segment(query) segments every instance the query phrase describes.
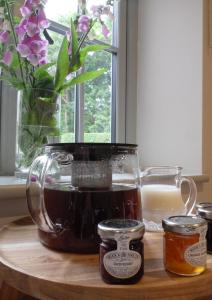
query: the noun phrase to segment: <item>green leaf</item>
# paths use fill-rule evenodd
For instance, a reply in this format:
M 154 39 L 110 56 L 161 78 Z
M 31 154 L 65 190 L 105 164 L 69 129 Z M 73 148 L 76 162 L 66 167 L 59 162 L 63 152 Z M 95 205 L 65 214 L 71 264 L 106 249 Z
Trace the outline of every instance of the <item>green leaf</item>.
M 0 80 L 4 80 L 8 82 L 14 87 L 20 90 L 25 88 L 25 86 L 24 82 L 23 82 L 17 78 L 14 77 L 0 76 Z
M 110 47 L 107 45 L 100 45 L 96 44 L 94 45 L 90 45 L 86 46 L 80 50 L 78 54 L 76 59 L 74 65 L 72 60 L 69 69 L 69 73 L 74 72 L 75 72 L 81 68 L 85 61 L 86 57 L 89 52 L 94 52 L 104 50 Z
M 102 68 L 95 71 L 91 71 L 83 73 L 69 81 L 62 86 L 60 91 L 61 91 L 70 87 L 76 84 L 80 84 L 89 80 L 96 79 L 94 78 L 98 77 L 107 71 L 107 69 L 106 68 Z
M 12 68 L 11 68 L 7 65 L 2 62 L 0 62 L 0 67 L 4 68 L 2 69 L 9 73 L 12 71 Z
M 72 40 L 71 47 L 71 51 L 72 55 L 75 55 L 77 53 L 78 49 L 78 38 L 74 23 L 72 19 L 71 20 L 71 42 Z
M 17 70 L 20 66 L 17 53 L 13 53 L 13 57 L 11 65 L 10 65 L 13 70 Z
M 34 84 L 34 86 L 35 88 L 43 90 L 52 91 L 53 94 L 55 91 L 54 82 L 54 78 L 51 76 L 45 71 L 42 72 L 46 72 L 48 75 L 45 76 L 43 73 L 43 77 L 39 78 L 37 78 Z
M 46 70 L 42 70 L 38 73 L 37 73 L 35 77 L 34 77 L 36 81 L 40 81 L 44 80 L 47 81 L 45 80 L 52 81 L 53 83 L 54 79 L 53 76 L 51 76 Z
M 57 66 L 55 78 L 55 89 L 58 90 L 59 90 L 64 83 L 65 79 L 68 74 L 69 67 L 69 63 L 68 46 L 68 41 L 66 35 L 63 39 L 63 41 L 59 51 L 57 62 Z
M 54 77 L 47 72 L 44 67 L 44 69 L 40 69 L 39 72 L 36 73 L 36 75 L 35 77 L 33 72 L 34 82 L 34 87 L 41 88 L 41 89 L 45 89 L 54 90 Z
M 13 20 L 15 25 L 19 24 L 21 20 L 22 19 L 18 16 L 13 16 Z M 14 2 L 15 4 L 15 1 Z
M 94 52 L 104 50 L 109 48 L 111 46 L 107 45 L 104 45 L 96 44 L 94 45 L 90 45 L 86 46 L 80 50 L 81 54 L 85 56 L 88 52 Z
M 35 78 L 39 77 L 43 72 L 44 74 L 43 70 L 44 71 L 51 67 L 55 65 L 55 63 L 47 63 L 47 64 L 39 66 L 34 72 L 33 75 Z
M 71 18 L 71 29 L 72 43 L 71 47 L 72 45 L 71 57 L 69 69 L 69 73 L 73 72 L 77 70 L 81 67 L 80 60 L 79 47 L 78 42 L 78 38 L 74 23 Z

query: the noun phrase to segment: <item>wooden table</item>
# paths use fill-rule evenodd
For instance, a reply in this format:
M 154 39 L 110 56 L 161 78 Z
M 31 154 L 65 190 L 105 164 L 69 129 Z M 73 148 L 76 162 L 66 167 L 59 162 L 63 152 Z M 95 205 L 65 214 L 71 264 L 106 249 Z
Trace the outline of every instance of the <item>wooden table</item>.
M 158 233 L 146 233 L 144 238 L 145 248 L 145 273 L 140 282 L 134 285 L 109 285 L 104 283 L 101 279 L 99 272 L 98 255 L 78 255 L 52 251 L 42 246 L 38 240 L 36 228 L 28 217 L 6 225 L 0 232 L 0 276 L 4 282 L 0 299 L 6 300 L 15 299 L 32 299 L 24 297 L 24 293 L 40 299 L 49 300 L 95 300 L 99 299 L 103 300 L 116 299 L 114 300 L 163 299 L 194 299 L 198 300 L 203 299 L 212 299 L 212 255 L 208 255 L 208 266 L 206 271 L 202 275 L 191 277 L 182 277 L 166 272 L 163 267 L 162 250 L 162 234 Z M 17 297 L 13 296 L 16 290 L 20 291 Z

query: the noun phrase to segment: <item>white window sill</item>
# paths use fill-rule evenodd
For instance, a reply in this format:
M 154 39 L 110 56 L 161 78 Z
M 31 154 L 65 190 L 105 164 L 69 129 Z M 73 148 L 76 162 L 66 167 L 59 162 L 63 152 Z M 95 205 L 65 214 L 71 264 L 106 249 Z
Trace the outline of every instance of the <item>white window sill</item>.
M 15 198 L 13 199 L 20 198 L 25 199 L 26 197 L 26 180 L 24 179 L 18 179 L 13 176 L 0 176 L 0 200 L 10 199 Z
M 28 210 L 26 200 L 26 180 L 20 179 L 10 176 L 0 176 L 0 203 L 1 207 L 0 214 L 0 219 L 5 218 L 17 216 L 20 216 L 28 214 Z

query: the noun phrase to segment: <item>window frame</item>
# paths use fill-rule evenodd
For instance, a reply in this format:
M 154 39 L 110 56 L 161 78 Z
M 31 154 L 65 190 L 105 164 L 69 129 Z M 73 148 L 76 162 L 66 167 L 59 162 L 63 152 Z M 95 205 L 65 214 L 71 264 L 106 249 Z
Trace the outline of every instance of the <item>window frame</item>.
M 116 28 L 113 30 L 117 30 L 117 44 L 115 48 L 117 52 L 116 58 L 113 58 L 113 62 L 116 70 L 113 75 L 112 80 L 112 96 L 114 101 L 112 101 L 111 142 L 136 143 L 136 118 L 137 96 L 137 38 L 138 0 L 122 0 L 117 2 L 118 7 L 117 26 L 119 30 Z M 12 88 L 8 86 L 5 82 L 1 82 L 0 105 L 0 114 L 1 118 L 0 123 L 0 175 L 14 175 L 15 167 L 15 156 L 16 138 L 17 124 L 16 120 L 17 112 L 17 105 L 16 96 L 17 92 Z M 75 125 L 79 135 L 80 133 L 80 126 L 82 120 L 77 124 Z M 77 91 L 83 96 L 83 86 Z M 114 51 L 113 46 L 105 51 Z M 78 110 L 82 110 L 82 105 L 79 105 Z M 51 26 L 55 25 L 52 21 Z M 61 28 L 66 26 L 61 26 Z

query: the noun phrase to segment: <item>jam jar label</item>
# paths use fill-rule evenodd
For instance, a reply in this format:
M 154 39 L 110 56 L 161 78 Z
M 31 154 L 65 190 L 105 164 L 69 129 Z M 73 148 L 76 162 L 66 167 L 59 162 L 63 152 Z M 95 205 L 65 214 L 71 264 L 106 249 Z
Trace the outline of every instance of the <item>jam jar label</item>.
M 197 228 L 196 233 L 199 233 L 200 237 L 199 238 L 199 242 L 192 245 L 187 248 L 184 254 L 185 260 L 188 263 L 193 266 L 204 266 L 206 263 L 207 255 L 207 251 L 205 235 L 206 235 L 207 228 L 208 227 L 204 226 L 200 229 L 198 229 Z
M 117 278 L 124 279 L 129 278 L 137 274 L 141 267 L 142 262 L 142 258 L 139 252 L 131 250 L 129 250 L 129 244 L 131 239 L 133 239 L 132 236 L 128 236 L 127 234 L 118 234 L 115 238 L 117 242 L 117 250 L 115 250 L 111 251 L 104 255 L 103 262 L 105 268 L 108 273 L 112 276 Z

